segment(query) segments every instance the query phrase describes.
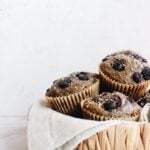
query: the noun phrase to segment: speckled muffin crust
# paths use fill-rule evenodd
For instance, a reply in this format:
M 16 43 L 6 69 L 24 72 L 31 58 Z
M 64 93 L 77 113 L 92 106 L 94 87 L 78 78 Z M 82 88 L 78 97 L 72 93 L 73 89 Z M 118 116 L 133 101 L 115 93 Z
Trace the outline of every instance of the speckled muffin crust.
M 119 92 L 115 92 L 111 93 L 107 92 L 103 92 L 103 93 L 97 96 L 90 100 L 83 101 L 82 104 L 82 110 L 86 111 L 101 117 L 104 116 L 104 118 L 115 118 L 113 119 L 125 118 L 126 121 L 126 117 L 129 118 L 136 114 L 139 116 L 140 114 L 141 108 L 137 103 L 132 100 L 128 99 L 130 98 L 128 97 L 123 94 Z
M 56 97 L 67 96 L 67 95 L 75 93 L 85 89 L 91 85 L 95 83 L 99 80 L 99 76 L 98 75 L 94 73 L 84 72 L 76 72 L 72 73 L 67 76 L 54 81 L 52 86 L 47 90 L 46 95 L 47 96 Z
M 150 89 L 143 98 L 142 96 L 137 102 L 142 108 L 143 106 L 144 108 L 145 104 L 150 103 Z
M 114 53 L 105 57 L 102 61 L 99 68 L 101 71 L 111 79 L 124 84 L 132 84 L 134 85 L 142 82 L 146 80 L 150 80 L 150 68 L 147 62 L 147 60 L 138 54 L 134 52 L 129 50 L 124 50 L 126 51 L 122 51 L 115 53 Z

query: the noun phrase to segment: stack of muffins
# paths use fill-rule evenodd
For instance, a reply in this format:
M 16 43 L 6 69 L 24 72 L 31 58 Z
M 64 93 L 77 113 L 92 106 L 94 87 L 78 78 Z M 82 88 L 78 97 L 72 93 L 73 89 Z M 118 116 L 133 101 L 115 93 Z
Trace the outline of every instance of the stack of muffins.
M 52 86 L 47 90 L 45 96 L 47 101 L 50 105 L 52 109 L 65 114 L 75 116 L 79 116 L 87 119 L 96 120 L 100 121 L 117 119 L 122 120 L 131 120 L 135 121 L 139 119 L 142 108 L 146 103 L 150 102 L 150 91 L 149 93 L 148 88 L 150 81 L 150 67 L 146 59 L 134 52 L 129 50 L 125 50 L 111 54 L 105 57 L 102 61 L 99 66 L 99 74 L 86 72 L 76 72 L 72 73 L 67 76 L 54 81 Z

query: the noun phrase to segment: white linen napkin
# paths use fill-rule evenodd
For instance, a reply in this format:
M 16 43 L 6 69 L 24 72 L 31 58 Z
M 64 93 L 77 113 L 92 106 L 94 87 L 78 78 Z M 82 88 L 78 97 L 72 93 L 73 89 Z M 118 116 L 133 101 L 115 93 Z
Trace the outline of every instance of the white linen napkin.
M 137 122 L 127 121 L 117 121 L 119 120 L 100 121 L 102 122 L 89 120 L 75 118 L 56 112 L 42 104 L 41 101 L 34 103 L 30 111 L 28 121 L 28 146 L 29 150 L 70 150 L 75 148 L 80 142 L 96 133 L 96 132 L 104 130 L 112 126 L 119 124 L 126 124 L 128 125 L 133 124 L 137 124 Z
M 147 103 L 143 108 L 141 113 L 140 120 L 141 121 L 150 122 L 150 103 Z

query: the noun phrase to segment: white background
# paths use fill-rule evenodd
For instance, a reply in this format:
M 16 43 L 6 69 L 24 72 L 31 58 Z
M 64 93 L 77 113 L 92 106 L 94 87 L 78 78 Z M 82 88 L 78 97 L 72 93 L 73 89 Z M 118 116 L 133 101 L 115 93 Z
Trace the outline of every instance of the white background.
M 122 49 L 132 49 L 141 52 L 146 58 L 150 59 L 150 2 L 145 0 L 65 0 L 0 0 L 0 117 L 16 117 L 26 116 L 29 108 L 33 102 L 38 100 L 44 93 L 54 79 L 58 78 L 74 71 L 79 71 L 84 70 L 96 72 L 98 71 L 98 64 L 103 57 L 111 52 Z

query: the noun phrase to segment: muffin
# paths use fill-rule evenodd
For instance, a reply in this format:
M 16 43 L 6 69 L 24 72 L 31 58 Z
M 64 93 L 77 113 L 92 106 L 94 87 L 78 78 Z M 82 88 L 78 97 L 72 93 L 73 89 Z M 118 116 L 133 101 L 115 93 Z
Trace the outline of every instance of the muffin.
M 115 120 L 113 119 L 120 120 L 131 120 L 135 121 L 139 119 L 141 108 L 136 102 L 130 99 L 129 98 L 129 97 L 119 92 L 114 92 L 112 93 L 108 92 L 104 92 L 99 95 L 91 99 L 86 100 L 81 102 L 81 107 L 83 114 L 84 118 L 88 119 L 104 121 L 105 120 Z
M 85 99 L 88 98 L 92 97 L 98 94 L 99 94 L 99 78 L 98 74 L 86 72 L 75 72 L 73 73 L 72 73 L 67 76 L 54 81 L 52 86 L 46 91 L 46 100 L 50 103 L 51 107 L 57 111 L 67 114 L 73 115 L 79 113 L 80 109 L 80 102 Z
M 150 89 L 143 98 L 142 96 L 137 102 L 142 108 L 143 106 L 144 108 L 145 104 L 150 103 Z
M 144 96 L 150 80 L 150 68 L 148 64 L 147 60 L 138 54 L 132 51 L 128 50 L 124 51 L 122 51 L 106 56 L 102 61 L 99 67 L 99 73 L 100 73 L 102 89 L 105 91 L 118 91 L 123 93 L 131 97 L 136 100 L 143 96 Z

